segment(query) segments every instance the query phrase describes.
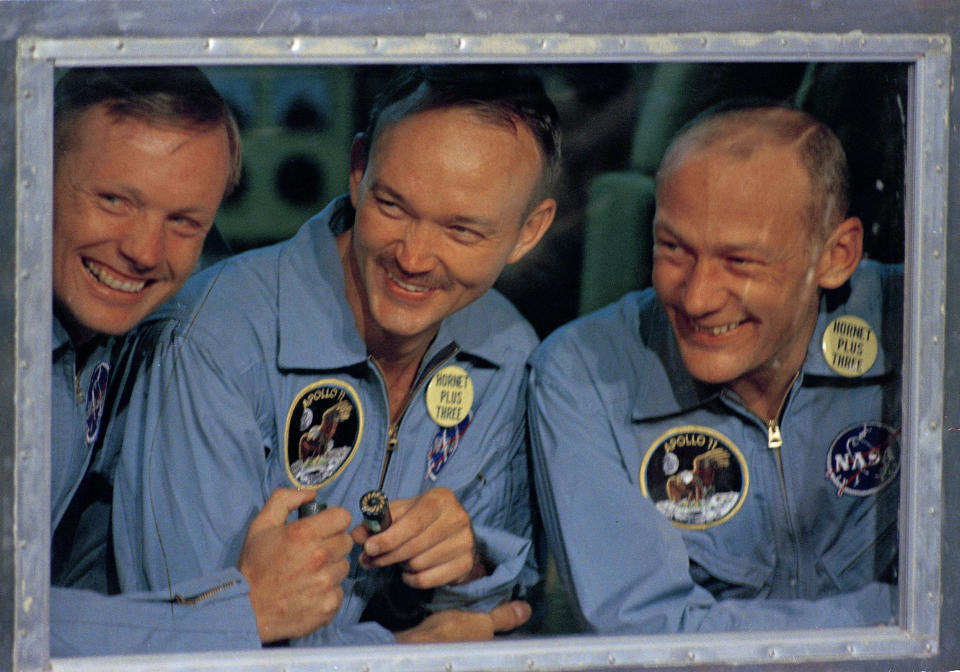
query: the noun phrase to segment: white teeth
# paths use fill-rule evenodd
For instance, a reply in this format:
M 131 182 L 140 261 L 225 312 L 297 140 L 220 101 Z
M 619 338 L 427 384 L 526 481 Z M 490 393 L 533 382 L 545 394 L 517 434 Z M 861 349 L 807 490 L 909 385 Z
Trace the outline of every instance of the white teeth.
M 398 278 L 392 274 L 388 274 L 392 281 L 403 289 L 407 291 L 422 293 L 428 292 L 433 288 L 429 287 L 423 287 L 407 283 Z
M 704 327 L 694 324 L 693 326 L 695 331 L 702 333 L 708 333 L 716 336 L 721 335 L 739 326 L 742 322 L 738 321 L 730 324 L 714 327 Z
M 88 272 L 100 282 L 110 288 L 120 291 L 131 293 L 136 293 L 144 289 L 147 283 L 146 281 L 124 281 L 114 276 L 105 268 L 89 260 L 84 260 L 84 265 Z

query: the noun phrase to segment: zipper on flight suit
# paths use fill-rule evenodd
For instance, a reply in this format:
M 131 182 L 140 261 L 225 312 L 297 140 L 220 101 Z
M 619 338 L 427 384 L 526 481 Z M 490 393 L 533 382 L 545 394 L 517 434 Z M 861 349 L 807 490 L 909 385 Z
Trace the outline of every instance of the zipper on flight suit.
M 454 356 L 459 350 L 459 346 L 455 343 L 451 343 L 437 354 L 425 368 L 423 374 L 418 377 L 407 394 L 402 405 L 396 421 L 390 423 L 384 457 L 377 489 L 382 491 L 392 456 L 398 448 L 398 442 L 399 426 L 416 392 L 427 379 L 444 363 Z M 376 369 L 380 375 L 384 390 L 388 415 L 390 405 L 388 392 L 386 387 L 385 376 L 382 369 L 373 357 L 369 355 L 368 360 Z M 359 563 L 350 569 L 349 577 L 355 582 L 360 572 Z M 341 609 L 345 610 L 352 600 L 353 594 L 346 594 Z
M 239 580 L 232 580 L 213 587 L 195 595 L 189 596 L 184 596 L 178 593 L 174 595 L 171 601 L 176 604 L 184 606 L 190 606 L 195 605 L 213 596 L 222 592 L 239 583 Z
M 780 403 L 775 417 L 766 421 L 768 441 L 768 449 L 773 450 L 776 459 L 785 508 L 785 514 L 790 535 L 794 542 L 795 555 L 794 557 L 793 582 L 794 587 L 799 581 L 799 543 L 790 512 L 790 507 L 786 484 L 781 452 L 783 441 L 780 425 L 786 403 L 799 376 L 799 369 L 792 379 Z
M 389 465 L 393 454 L 398 449 L 398 440 L 399 426 L 415 394 L 426 380 L 443 364 L 459 352 L 459 346 L 452 342 L 435 356 L 417 379 L 407 394 L 402 405 L 396 421 L 390 423 L 386 448 L 377 490 L 382 490 L 384 485 Z M 385 376 L 382 369 L 373 357 L 369 357 L 369 361 L 374 365 L 385 383 Z M 389 398 L 387 394 L 387 408 L 389 413 Z

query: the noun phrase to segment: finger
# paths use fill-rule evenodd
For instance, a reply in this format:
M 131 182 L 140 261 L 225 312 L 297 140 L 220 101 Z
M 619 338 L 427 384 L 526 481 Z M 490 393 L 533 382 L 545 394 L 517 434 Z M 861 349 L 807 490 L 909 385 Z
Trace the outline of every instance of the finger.
M 419 572 L 444 564 L 457 564 L 461 566 L 463 575 L 469 572 L 477 555 L 473 537 L 469 532 L 464 531 L 454 536 L 441 539 L 434 544 L 417 553 L 410 553 L 411 558 L 401 563 L 406 571 Z M 403 551 L 407 547 L 403 547 L 397 551 Z
M 329 507 L 322 512 L 297 521 L 293 524 L 309 529 L 310 533 L 321 539 L 338 535 L 343 535 L 352 543 L 352 539 L 345 533 L 352 521 L 351 514 L 345 509 L 341 507 Z
M 411 587 L 419 589 L 426 589 L 453 584 L 467 574 L 472 566 L 472 555 L 469 564 L 465 564 L 461 558 L 453 561 L 432 566 L 427 569 L 415 572 L 404 570 L 401 575 L 402 580 Z
M 528 621 L 532 614 L 532 610 L 529 604 L 523 601 L 512 601 L 496 607 L 489 612 L 493 625 L 494 632 L 504 632 L 515 629 Z
M 389 529 L 384 532 L 369 536 L 363 543 L 364 554 L 369 558 L 377 559 L 376 566 L 383 566 L 405 561 L 428 548 L 439 541 L 440 536 L 429 532 L 430 527 L 417 524 L 408 519 L 403 524 L 395 520 Z
M 351 537 L 355 543 L 362 546 L 373 534 L 367 529 L 365 525 L 361 524 L 351 530 Z
M 291 488 L 278 488 L 273 491 L 261 510 L 254 518 L 250 524 L 248 533 L 254 533 L 266 528 L 279 526 L 284 524 L 292 511 L 296 510 L 301 505 L 315 498 L 316 492 L 312 490 L 299 490 Z

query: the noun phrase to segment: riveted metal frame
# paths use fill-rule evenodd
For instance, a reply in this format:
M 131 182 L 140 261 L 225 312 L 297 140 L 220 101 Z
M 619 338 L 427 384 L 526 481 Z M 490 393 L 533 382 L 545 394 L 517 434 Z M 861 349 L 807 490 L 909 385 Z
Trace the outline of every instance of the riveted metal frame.
M 164 30 L 124 30 L 119 20 L 115 34 L 45 30 L 42 20 L 26 20 L 23 32 L 10 38 L 13 81 L 0 100 L 10 105 L 0 116 L 0 129 L 12 142 L 12 158 L 0 160 L 1 202 L 13 201 L 0 218 L 2 276 L 0 368 L 13 381 L 13 394 L 1 391 L 0 421 L 13 428 L 8 455 L 0 459 L 0 501 L 12 514 L 0 522 L 4 551 L 0 566 L 0 652 L 14 670 L 171 670 L 194 669 L 267 670 L 511 670 L 677 668 L 739 666 L 812 669 L 953 669 L 948 658 L 957 654 L 957 583 L 944 586 L 942 577 L 958 566 L 946 551 L 960 543 L 960 526 L 949 526 L 958 498 L 944 488 L 945 451 L 952 428 L 945 426 L 945 385 L 958 376 L 944 361 L 955 301 L 948 289 L 948 232 L 950 189 L 951 34 L 934 31 L 909 34 L 811 31 L 733 31 L 617 33 L 614 20 L 607 31 L 581 33 L 534 31 L 408 33 L 325 34 L 310 22 L 285 35 L 257 36 L 258 15 L 246 19 L 247 35 L 197 26 L 196 34 L 164 36 Z M 900 602 L 899 626 L 744 634 L 499 639 L 494 643 L 296 650 L 286 649 L 194 655 L 134 656 L 48 660 L 49 447 L 51 172 L 52 91 L 55 68 L 97 64 L 341 64 L 482 61 L 531 62 L 782 61 L 880 61 L 909 63 L 905 300 Z M 111 11 L 162 13 L 142 3 L 76 3 L 109 6 Z M 498 3 L 478 2 L 476 7 L 496 13 Z M 572 3 L 543 3 L 569 12 Z

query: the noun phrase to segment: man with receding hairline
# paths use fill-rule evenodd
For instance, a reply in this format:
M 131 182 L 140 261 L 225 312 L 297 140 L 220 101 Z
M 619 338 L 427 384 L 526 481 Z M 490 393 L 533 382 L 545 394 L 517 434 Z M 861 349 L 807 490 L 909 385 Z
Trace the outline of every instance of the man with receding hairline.
M 349 194 L 334 200 L 287 242 L 234 257 L 188 283 L 132 405 L 118 476 L 115 525 L 126 585 L 156 589 L 172 577 L 185 580 L 236 563 L 246 575 L 273 575 L 275 556 L 252 550 L 242 532 L 271 491 L 294 492 L 300 505 L 315 498 L 328 506 L 322 514 L 353 517 L 351 570 L 342 584 L 344 599 L 328 623 L 305 623 L 282 632 L 298 644 L 320 645 L 489 639 L 528 620 L 531 608 L 518 598 L 535 582 L 523 410 L 525 362 L 537 341 L 531 327 L 492 287 L 505 265 L 519 260 L 536 245 L 553 220 L 556 204 L 550 194 L 559 168 L 559 128 L 556 112 L 537 77 L 517 68 L 428 66 L 402 69 L 386 86 L 351 151 Z M 283 534 L 268 530 L 291 561 L 305 554 L 289 527 Z M 360 515 L 361 500 L 381 503 L 373 522 Z M 252 602 L 271 597 L 251 589 Z M 151 451 L 127 450 L 127 446 L 157 446 Z
M 902 271 L 862 259 L 862 224 L 847 214 L 846 161 L 838 140 L 826 126 L 796 109 L 765 107 L 719 111 L 684 128 L 668 149 L 657 176 L 653 288 L 637 292 L 554 333 L 531 357 L 528 410 L 538 492 L 558 571 L 586 628 L 603 633 L 781 629 L 879 624 L 891 621 L 896 609 Z

